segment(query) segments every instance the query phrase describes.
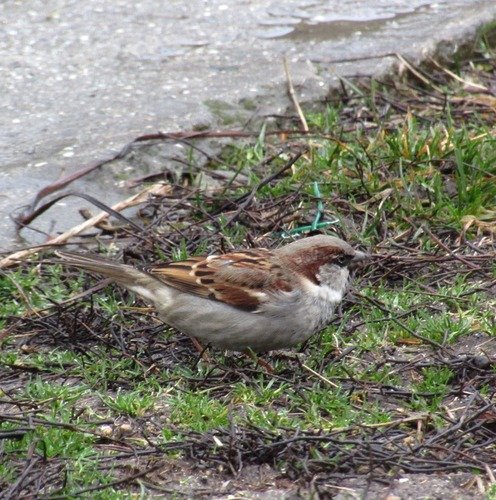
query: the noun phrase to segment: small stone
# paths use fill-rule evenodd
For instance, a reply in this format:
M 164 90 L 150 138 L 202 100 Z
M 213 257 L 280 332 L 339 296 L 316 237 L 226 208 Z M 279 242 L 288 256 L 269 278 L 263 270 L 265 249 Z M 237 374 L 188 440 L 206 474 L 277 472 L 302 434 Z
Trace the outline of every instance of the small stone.
M 120 433 L 124 434 L 128 434 L 132 433 L 133 429 L 131 425 L 127 423 L 124 423 L 120 425 L 119 428 Z
M 491 361 L 488 357 L 483 355 L 478 355 L 480 356 L 474 356 L 472 360 L 473 365 L 478 368 L 483 369 L 487 368 L 491 365 Z
M 102 425 L 100 428 L 100 434 L 104 437 L 109 437 L 113 434 L 113 430 L 112 426 L 108 425 Z

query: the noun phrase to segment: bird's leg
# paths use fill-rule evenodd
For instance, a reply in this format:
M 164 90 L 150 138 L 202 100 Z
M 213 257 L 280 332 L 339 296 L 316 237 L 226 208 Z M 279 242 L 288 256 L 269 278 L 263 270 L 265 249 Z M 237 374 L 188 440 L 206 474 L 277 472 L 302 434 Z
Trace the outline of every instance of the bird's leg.
M 271 374 L 275 373 L 273 367 L 269 363 L 258 356 L 257 355 L 252 349 L 248 348 L 243 351 L 243 353 L 252 359 L 256 364 L 258 366 L 262 367 L 267 373 Z
M 197 364 L 200 359 L 202 359 L 208 363 L 212 362 L 211 361 L 210 357 L 209 357 L 207 352 L 206 352 L 209 346 L 208 344 L 204 347 L 195 337 L 191 337 L 191 338 L 193 345 L 199 354 Z

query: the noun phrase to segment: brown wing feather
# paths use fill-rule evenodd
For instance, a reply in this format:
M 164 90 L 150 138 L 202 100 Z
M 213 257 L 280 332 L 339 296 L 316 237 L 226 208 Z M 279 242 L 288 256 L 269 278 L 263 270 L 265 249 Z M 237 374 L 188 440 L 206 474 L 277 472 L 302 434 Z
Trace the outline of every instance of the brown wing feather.
M 167 284 L 179 290 L 200 296 L 221 301 L 234 306 L 248 310 L 255 310 L 264 299 L 268 292 L 293 290 L 290 277 L 285 274 L 272 253 L 268 250 L 262 249 L 255 249 L 247 251 L 207 257 L 193 257 L 184 261 L 163 264 L 146 269 L 146 271 Z

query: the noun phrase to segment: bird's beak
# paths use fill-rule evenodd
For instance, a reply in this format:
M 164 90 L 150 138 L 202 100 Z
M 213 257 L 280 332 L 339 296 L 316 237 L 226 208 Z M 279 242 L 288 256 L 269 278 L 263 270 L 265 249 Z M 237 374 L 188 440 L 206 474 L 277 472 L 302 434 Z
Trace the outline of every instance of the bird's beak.
M 352 260 L 353 261 L 359 261 L 363 260 L 368 259 L 370 258 L 370 254 L 363 252 L 359 251 L 355 251 L 355 255 Z
M 361 267 L 367 261 L 371 258 L 371 255 L 367 253 L 359 251 L 355 251 L 355 254 L 350 263 L 349 266 L 350 269 L 356 269 L 357 267 Z

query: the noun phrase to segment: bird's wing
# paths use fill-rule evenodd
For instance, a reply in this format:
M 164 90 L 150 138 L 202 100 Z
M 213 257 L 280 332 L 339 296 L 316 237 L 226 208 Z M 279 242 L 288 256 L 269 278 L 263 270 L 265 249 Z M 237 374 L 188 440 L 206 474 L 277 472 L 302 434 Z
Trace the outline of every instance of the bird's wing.
M 254 311 L 267 298 L 268 294 L 279 292 L 289 292 L 293 290 L 294 282 L 289 272 L 284 269 L 274 254 L 268 250 L 262 249 L 256 249 L 220 255 L 215 255 L 207 257 L 193 257 L 187 260 L 153 266 L 144 270 L 161 281 L 178 290 L 225 303 L 242 309 Z

